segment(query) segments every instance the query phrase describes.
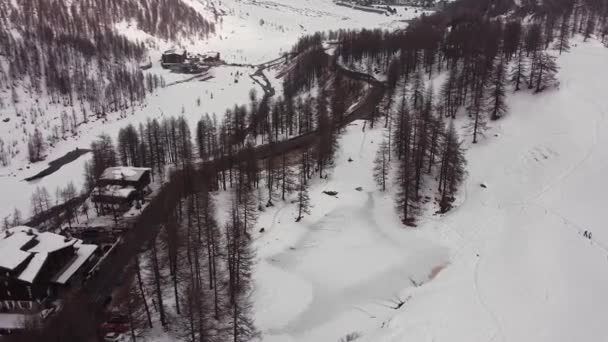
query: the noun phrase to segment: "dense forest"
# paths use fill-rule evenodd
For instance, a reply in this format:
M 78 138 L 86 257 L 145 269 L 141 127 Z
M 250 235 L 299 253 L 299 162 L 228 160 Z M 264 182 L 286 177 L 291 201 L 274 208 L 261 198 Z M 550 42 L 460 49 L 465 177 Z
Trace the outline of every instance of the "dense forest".
M 62 105 L 65 109 L 61 115 L 61 123 L 51 127 L 45 127 L 44 141 L 40 139 L 41 132 L 24 128 L 24 133 L 29 136 L 28 161 L 35 162 L 42 159 L 45 146 L 52 145 L 67 134 L 72 134 L 78 125 L 88 122 L 91 115 L 101 117 L 108 113 L 126 109 L 143 100 L 147 94 L 163 84 L 163 80 L 156 75 L 143 73 L 138 65 L 148 62 L 146 49 L 142 42 L 133 41 L 116 30 L 116 25 L 122 23 L 130 24 L 154 37 L 171 41 L 186 37 L 204 39 L 215 31 L 214 18 L 204 19 L 200 13 L 181 0 L 146 1 L 86 0 L 73 1 L 61 0 L 45 1 L 19 0 L 0 2 L 0 89 L 4 89 L 5 96 L 0 97 L 0 109 L 13 108 L 24 125 L 41 126 L 50 119 L 45 112 L 45 102 Z M 14 155 L 19 152 L 14 141 L 0 141 L 0 165 L 7 166 Z M 34 102 L 28 101 L 32 96 L 41 99 Z

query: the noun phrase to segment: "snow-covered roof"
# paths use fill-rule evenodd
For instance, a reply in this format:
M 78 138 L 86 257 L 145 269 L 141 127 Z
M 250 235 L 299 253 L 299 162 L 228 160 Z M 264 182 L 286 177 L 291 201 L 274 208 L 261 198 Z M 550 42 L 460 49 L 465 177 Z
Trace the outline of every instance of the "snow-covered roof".
M 9 270 L 13 270 L 26 260 L 31 254 L 21 249 L 36 237 L 32 234 L 26 233 L 32 230 L 28 227 L 22 226 L 17 227 L 11 228 L 1 235 L 0 236 L 0 267 Z
M 75 244 L 77 239 L 72 238 L 68 238 L 64 236 L 48 232 L 43 232 L 36 235 L 37 244 L 28 250 L 29 252 L 38 253 L 51 253 L 62 249 Z
M 98 247 L 95 245 L 87 244 L 83 244 L 80 242 L 75 245 L 77 249 L 77 253 L 73 259 L 61 270 L 53 280 L 55 282 L 61 284 L 65 284 L 82 266 L 93 254 Z
M 19 249 L 7 248 L 0 248 L 0 267 L 9 270 L 13 270 L 26 260 L 31 254 L 23 251 Z
M 211 51 L 209 51 L 202 54 L 203 57 L 213 57 L 215 58 L 218 54 L 219 56 L 219 52 Z
M 124 187 L 126 188 L 115 189 L 113 192 L 114 196 L 125 198 L 128 198 L 132 193 L 136 191 L 135 188 L 131 187 Z
M 22 228 L 20 227 L 16 227 L 8 230 L 0 241 L 0 249 L 5 248 L 13 248 L 20 249 L 24 247 L 27 243 L 31 241 L 34 237 L 33 235 L 24 234 L 19 230 L 15 230 L 15 228 Z
M 163 52 L 165 53 L 162 54 L 166 55 L 173 54 L 177 54 L 181 55 L 182 53 L 177 51 L 174 49 L 170 49 Z
M 17 277 L 21 281 L 33 283 L 40 272 L 44 267 L 50 253 L 57 251 L 70 246 L 75 246 L 75 251 L 74 256 L 53 279 L 58 283 L 65 284 L 73 275 L 91 256 L 98 247 L 95 245 L 89 245 L 83 244 L 81 240 L 60 235 L 48 232 L 40 232 L 36 229 L 24 226 L 20 226 L 9 229 L 7 234 L 0 236 L 0 267 L 10 270 L 14 270 L 20 265 L 26 262 L 25 267 Z M 36 242 L 31 246 L 27 246 L 31 242 Z
M 13 270 L 28 258 L 30 254 L 22 250 L 25 245 L 35 238 L 33 237 L 35 236 L 22 233 L 14 228 L 11 228 L 0 237 L 0 267 L 9 270 Z
M 26 232 L 37 233 L 38 231 L 38 230 L 34 228 L 32 228 L 28 226 L 14 226 L 16 227 L 9 228 L 8 231 L 10 233 L 16 233 L 23 232 L 28 233 Z
M 33 258 L 30 261 L 25 269 L 21 273 L 17 278 L 28 283 L 33 283 L 36 277 L 39 273 L 47 259 L 48 253 L 43 252 L 39 253 L 35 253 Z
M 97 187 L 93 189 L 93 195 L 99 195 L 108 196 L 120 198 L 128 198 L 132 193 L 137 190 L 133 187 L 129 186 L 123 187 L 116 185 L 109 185 L 102 187 Z
M 148 168 L 128 167 L 120 166 L 118 167 L 111 167 L 106 169 L 100 178 L 100 179 L 105 180 L 119 180 L 123 179 L 127 181 L 137 182 L 145 173 L 150 171 L 152 169 Z

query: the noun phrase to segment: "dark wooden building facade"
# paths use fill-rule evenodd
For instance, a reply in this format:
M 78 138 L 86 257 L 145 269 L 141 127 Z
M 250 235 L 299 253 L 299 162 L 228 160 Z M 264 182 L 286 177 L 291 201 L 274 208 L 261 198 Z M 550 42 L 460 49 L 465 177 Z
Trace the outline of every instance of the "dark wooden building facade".
M 132 205 L 133 201 L 143 199 L 147 188 L 151 181 L 151 168 L 121 167 L 112 167 L 105 170 L 101 177 L 97 180 L 97 185 L 94 189 L 91 195 L 92 201 L 97 205 L 103 207 L 112 207 L 111 210 L 115 210 L 117 207 L 121 209 L 127 209 Z
M 73 278 L 82 271 L 91 260 L 98 246 L 85 244 L 80 240 L 48 232 L 42 232 L 26 226 L 12 228 L 3 233 L 0 239 L 0 312 L 26 312 L 39 310 L 45 300 L 55 298 L 59 291 L 69 286 Z

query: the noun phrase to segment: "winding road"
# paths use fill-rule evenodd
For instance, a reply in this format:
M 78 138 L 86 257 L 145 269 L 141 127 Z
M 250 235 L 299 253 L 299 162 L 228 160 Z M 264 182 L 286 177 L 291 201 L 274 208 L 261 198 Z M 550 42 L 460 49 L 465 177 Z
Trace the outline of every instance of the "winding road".
M 231 158 L 224 157 L 203 162 L 197 165 L 194 171 L 198 176 L 186 178 L 184 170 L 174 170 L 168 180 L 131 228 L 123 237 L 123 241 L 100 267 L 95 277 L 86 282 L 83 291 L 91 297 L 98 310 L 102 308 L 105 301 L 111 294 L 116 284 L 119 283 L 125 273 L 126 268 L 140 251 L 147 248 L 150 241 L 154 239 L 160 228 L 165 221 L 169 211 L 173 209 L 184 195 L 201 190 L 206 179 L 208 170 L 221 170 L 245 158 L 248 152 L 241 151 Z M 344 126 L 356 120 L 364 118 L 372 112 L 384 96 L 385 88 L 384 84 L 371 76 L 340 68 L 337 72 L 342 72 L 345 76 L 371 84 L 366 95 L 346 113 L 340 126 Z M 318 133 L 314 131 L 287 140 L 269 144 L 263 144 L 255 147 L 255 155 L 261 160 L 313 145 L 317 141 Z M 271 94 L 274 90 L 263 72 L 266 66 L 276 64 L 281 58 L 261 64 L 254 75 L 261 76 L 268 82 L 262 87 Z M 185 179 L 193 179 L 193 183 L 186 183 Z

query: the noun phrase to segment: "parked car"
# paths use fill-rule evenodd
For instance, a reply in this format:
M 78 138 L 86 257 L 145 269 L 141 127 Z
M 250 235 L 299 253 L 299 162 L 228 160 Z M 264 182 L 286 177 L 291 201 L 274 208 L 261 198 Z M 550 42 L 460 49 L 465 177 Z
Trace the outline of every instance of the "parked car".
M 43 309 L 40 313 L 40 315 L 43 320 L 47 319 L 50 316 L 56 311 L 56 308 L 54 307 L 49 307 L 51 308 Z
M 56 301 L 52 303 L 47 307 L 40 312 L 40 316 L 42 320 L 46 320 L 46 319 L 60 311 L 63 307 L 63 305 L 58 301 Z
M 104 341 L 107 342 L 117 342 L 122 341 L 122 335 L 121 333 L 113 332 L 109 332 L 104 335 Z

